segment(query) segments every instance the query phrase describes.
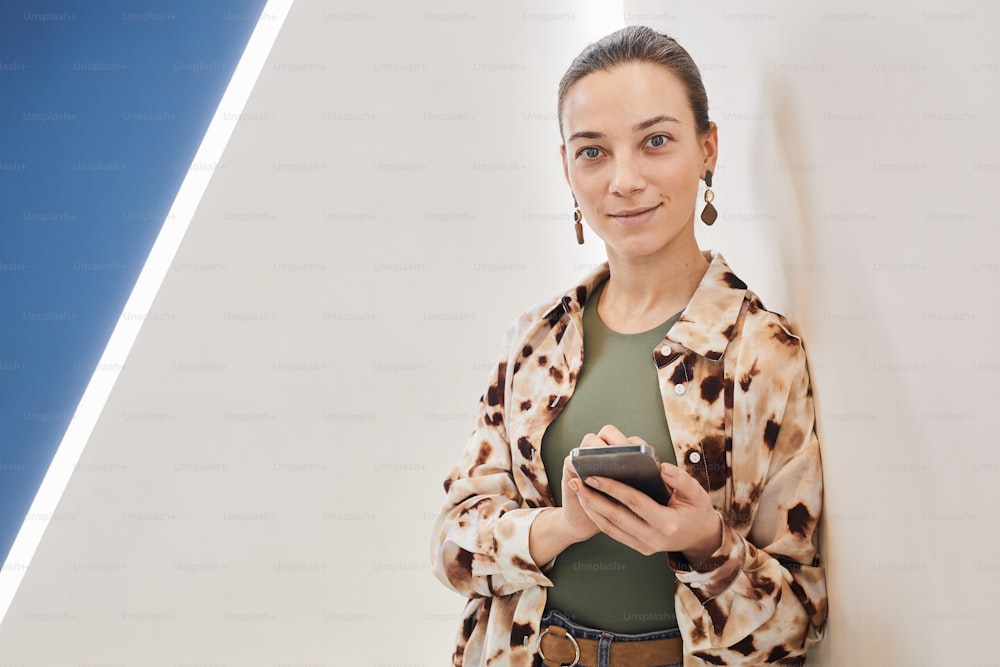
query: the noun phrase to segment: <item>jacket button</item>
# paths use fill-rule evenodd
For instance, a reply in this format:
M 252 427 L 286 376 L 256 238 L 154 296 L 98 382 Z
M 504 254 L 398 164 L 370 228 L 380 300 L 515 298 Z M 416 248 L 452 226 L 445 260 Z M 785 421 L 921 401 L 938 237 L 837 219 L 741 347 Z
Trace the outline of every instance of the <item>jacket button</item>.
M 669 356 L 672 352 L 671 348 L 667 345 L 663 345 L 660 349 L 660 354 L 665 357 Z
M 694 464 L 698 464 L 701 460 L 701 454 L 697 451 L 689 451 L 688 458 L 689 463 Z
M 685 392 L 685 386 L 679 383 L 674 385 L 674 390 L 675 394 L 679 395 L 683 395 Z

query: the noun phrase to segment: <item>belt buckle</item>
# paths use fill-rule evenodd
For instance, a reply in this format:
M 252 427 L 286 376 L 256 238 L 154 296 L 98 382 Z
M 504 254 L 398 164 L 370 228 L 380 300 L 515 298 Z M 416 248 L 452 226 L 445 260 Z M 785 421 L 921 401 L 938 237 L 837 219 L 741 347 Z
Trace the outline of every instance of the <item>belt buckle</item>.
M 565 634 L 562 636 L 569 639 L 574 647 L 575 655 L 573 662 L 567 667 L 575 667 L 579 664 L 579 660 L 581 656 L 580 648 L 574 636 L 564 629 Z M 538 639 L 538 652 L 544 662 L 549 659 L 544 655 L 541 644 L 543 637 L 550 631 L 550 627 L 546 627 L 540 632 Z

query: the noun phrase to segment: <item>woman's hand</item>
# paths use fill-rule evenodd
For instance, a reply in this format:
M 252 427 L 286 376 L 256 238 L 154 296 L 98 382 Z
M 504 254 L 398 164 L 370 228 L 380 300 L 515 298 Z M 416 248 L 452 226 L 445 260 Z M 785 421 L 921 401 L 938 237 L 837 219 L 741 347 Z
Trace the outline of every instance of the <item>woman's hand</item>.
M 661 467 L 661 477 L 667 486 L 673 490 L 669 505 L 663 506 L 631 486 L 606 477 L 589 477 L 584 485 L 578 477 L 570 481 L 570 489 L 575 490 L 574 499 L 597 528 L 611 537 L 645 555 L 667 551 L 682 552 L 693 565 L 702 562 L 722 544 L 722 520 L 712 505 L 708 494 L 698 482 L 686 472 L 674 465 L 663 463 Z M 596 437 L 606 444 L 646 444 L 637 437 L 627 438 L 615 427 L 606 425 Z M 619 504 L 602 495 L 603 493 L 618 500 Z
M 580 503 L 577 489 L 581 488 L 583 484 L 573 466 L 571 456 L 564 458 L 562 481 L 562 495 L 566 521 L 571 528 L 577 530 L 584 535 L 583 539 L 587 539 L 601 531 L 584 509 Z M 645 444 L 643 440 L 637 437 L 626 438 L 622 432 L 614 426 L 606 425 L 596 434 L 590 433 L 584 436 L 579 447 L 585 448 L 627 444 Z
M 564 458 L 561 487 L 562 502 L 561 506 L 547 509 L 536 517 L 530 526 L 529 539 L 529 550 L 536 564 L 541 566 L 549 562 L 573 544 L 584 541 L 600 532 L 580 503 L 577 494 L 577 489 L 584 488 L 572 464 L 571 456 Z M 601 446 L 609 444 L 595 435 L 589 433 L 580 446 Z
M 563 461 L 562 482 L 562 517 L 568 534 L 572 535 L 576 541 L 583 541 L 597 534 L 600 530 L 584 510 L 578 498 L 577 490 L 581 485 L 580 479 L 571 461 L 571 457 L 567 456 Z

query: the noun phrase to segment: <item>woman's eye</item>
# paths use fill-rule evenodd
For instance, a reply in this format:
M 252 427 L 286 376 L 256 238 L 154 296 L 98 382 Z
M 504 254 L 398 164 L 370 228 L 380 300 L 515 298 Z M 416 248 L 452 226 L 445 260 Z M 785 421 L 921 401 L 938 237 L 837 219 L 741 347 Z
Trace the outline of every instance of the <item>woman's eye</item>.
M 659 134 L 651 137 L 650 138 L 647 143 L 653 147 L 661 147 L 665 145 L 669 140 L 666 135 Z
M 589 159 L 594 159 L 600 156 L 600 150 L 595 147 L 588 147 L 581 150 L 581 154 L 585 157 Z

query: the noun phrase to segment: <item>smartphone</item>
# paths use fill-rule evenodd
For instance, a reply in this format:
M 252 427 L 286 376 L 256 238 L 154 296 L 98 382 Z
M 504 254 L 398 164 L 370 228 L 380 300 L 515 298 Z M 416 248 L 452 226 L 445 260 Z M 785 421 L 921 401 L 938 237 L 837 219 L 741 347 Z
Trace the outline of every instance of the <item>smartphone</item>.
M 659 464 L 654 449 L 648 445 L 615 445 L 603 447 L 577 447 L 571 451 L 571 463 L 582 481 L 591 476 L 600 476 L 615 479 L 631 486 L 644 493 L 663 505 L 669 504 L 670 492 L 661 478 Z

